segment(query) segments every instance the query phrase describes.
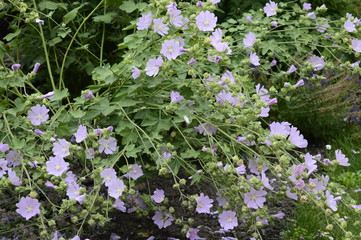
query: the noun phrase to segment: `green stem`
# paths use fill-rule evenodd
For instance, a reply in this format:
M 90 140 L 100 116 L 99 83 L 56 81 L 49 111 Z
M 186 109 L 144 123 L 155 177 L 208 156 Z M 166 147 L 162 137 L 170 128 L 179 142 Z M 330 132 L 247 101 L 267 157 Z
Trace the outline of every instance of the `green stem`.
M 80 30 L 85 23 L 103 3 L 105 1 L 103 0 L 88 14 L 90 15 L 86 16 L 78 28 L 71 40 L 68 46 L 64 55 L 60 71 L 60 77 L 59 89 L 61 89 L 61 86 L 62 84 L 65 89 L 64 79 L 63 81 L 63 75 L 65 64 L 67 57 L 67 56 L 74 41 Z

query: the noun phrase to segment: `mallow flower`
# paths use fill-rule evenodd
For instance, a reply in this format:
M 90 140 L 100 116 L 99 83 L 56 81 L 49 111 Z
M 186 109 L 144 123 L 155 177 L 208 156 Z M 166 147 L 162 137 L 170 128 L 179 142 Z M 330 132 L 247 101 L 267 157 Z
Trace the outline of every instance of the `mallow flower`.
M 265 7 L 263 8 L 264 12 L 268 18 L 269 17 L 277 14 L 278 4 L 272 1 L 268 2 L 270 3 L 266 3 Z
M 256 40 L 256 38 L 253 32 L 251 32 L 247 34 L 243 40 L 243 43 L 244 47 L 252 47 L 254 44 Z
M 200 12 L 200 14 L 196 16 L 196 24 L 200 31 L 213 31 L 216 26 L 217 20 L 217 18 L 214 13 L 212 13 L 207 10 L 208 11 L 204 11 Z
M 350 166 L 350 163 L 348 163 L 348 158 L 340 151 L 342 150 L 336 150 L 335 152 L 336 160 L 338 161 L 339 165 L 344 166 Z
M 251 188 L 250 192 L 245 193 L 244 196 L 244 201 L 247 205 L 247 207 L 256 209 L 261 208 L 263 207 L 266 200 L 265 196 L 267 195 L 267 192 L 263 190 L 258 190 L 258 191 L 253 188 Z
M 146 75 L 151 76 L 156 76 L 158 74 L 159 70 L 159 69 L 162 65 L 163 64 L 163 60 L 161 56 L 157 57 L 159 58 L 153 58 L 148 60 L 145 70 L 146 71 Z
M 201 193 L 199 197 L 196 200 L 197 205 L 196 210 L 196 212 L 201 213 L 210 213 L 210 209 L 213 205 L 213 200 L 211 199 L 207 196 L 202 193 Z
M 115 138 L 111 137 L 107 138 L 109 139 L 101 138 L 99 141 L 99 151 L 100 153 L 104 152 L 106 154 L 111 154 L 115 151 L 117 146 L 117 142 Z
M 38 200 L 30 197 L 23 197 L 19 200 L 21 201 L 15 205 L 19 208 L 15 211 L 27 220 L 38 214 L 40 214 L 40 205 Z
M 58 156 L 54 156 L 56 157 L 51 157 L 49 158 L 50 160 L 46 162 L 47 169 L 46 167 L 47 172 L 51 175 L 58 176 L 60 176 L 69 169 L 69 163 L 65 162 L 65 161 L 62 157 Z
M 157 225 L 159 229 L 165 228 L 171 225 L 174 220 L 173 216 L 170 213 L 166 212 L 156 211 L 155 215 L 152 218 L 152 219 L 156 225 Z
M 175 59 L 180 55 L 182 54 L 182 52 L 183 48 L 181 47 L 180 42 L 179 40 L 172 39 L 170 40 L 165 40 L 162 45 L 162 48 L 160 52 L 162 54 L 170 61 L 170 60 Z
M 352 49 L 356 52 L 357 52 L 361 53 L 361 40 L 357 39 L 353 39 L 351 42 L 352 46 Z
M 218 217 L 218 221 L 223 229 L 225 230 L 229 230 L 233 229 L 233 228 L 238 226 L 238 221 L 236 215 L 237 214 L 233 211 L 223 211 Z
M 153 18 L 152 12 L 150 12 L 146 14 L 142 14 L 142 15 L 139 19 L 138 23 L 136 24 L 137 26 L 137 30 L 142 30 L 147 29 L 151 26 Z
M 37 126 L 49 119 L 49 114 L 48 116 L 49 109 L 47 109 L 45 105 L 41 105 L 37 104 L 36 106 L 30 108 L 32 109 L 28 111 L 28 118 L 31 122 L 32 125 Z

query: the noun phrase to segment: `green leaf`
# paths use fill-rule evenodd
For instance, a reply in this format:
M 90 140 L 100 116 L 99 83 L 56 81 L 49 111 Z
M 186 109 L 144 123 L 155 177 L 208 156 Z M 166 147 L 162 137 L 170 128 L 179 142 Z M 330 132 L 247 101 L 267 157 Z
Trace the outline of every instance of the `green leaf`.
M 136 149 L 134 144 L 128 144 L 130 145 L 126 145 L 124 148 L 126 157 L 130 157 L 137 158 L 137 153 L 141 152 L 141 149 L 137 148 Z
M 141 2 L 137 4 L 138 9 L 139 11 L 143 11 L 148 5 L 148 4 L 144 2 Z
M 67 122 L 63 122 L 59 123 L 58 127 L 55 130 L 56 135 L 61 138 L 64 137 L 70 136 L 71 135 L 75 132 L 76 132 L 78 126 L 77 125 L 74 121 L 69 121 Z
M 63 89 L 65 90 L 55 90 L 55 94 L 53 98 L 51 98 L 51 101 L 55 101 L 62 100 L 62 99 L 67 97 L 69 96 L 68 89 Z
M 130 143 L 134 143 L 136 142 L 138 138 L 138 134 L 134 131 L 128 128 L 124 129 L 123 131 L 119 132 L 119 136 L 120 134 L 123 138 L 122 139 L 122 144 L 125 145 Z
M 40 2 L 38 5 L 39 9 L 42 10 L 47 9 L 52 10 L 56 10 L 58 7 L 60 5 L 54 2 L 48 1 L 43 1 L 45 2 Z
M 19 140 L 21 139 L 18 139 L 15 135 L 12 139 L 13 144 L 13 148 L 16 149 L 23 149 L 23 148 L 25 145 L 25 139 Z
M 62 38 L 58 37 L 56 37 L 54 38 L 48 42 L 48 44 L 50 47 L 54 46 L 58 43 L 62 41 Z
M 135 1 L 126 1 L 118 8 L 120 9 L 127 12 L 128 13 L 130 13 L 136 10 L 137 9 L 138 9 L 137 3 L 136 5 L 134 2 Z
M 109 12 L 104 15 L 101 15 L 93 17 L 93 21 L 96 22 L 102 22 L 107 24 L 111 23 L 112 18 L 118 14 L 115 12 Z
M 82 5 L 72 10 L 63 16 L 63 22 L 66 24 L 73 20 L 76 16 L 78 14 L 78 10 L 84 6 Z
M 23 111 L 25 109 L 26 103 L 25 105 L 25 100 L 23 100 L 19 98 L 17 98 L 17 100 L 16 98 L 14 102 L 15 104 L 15 108 L 8 109 L 7 112 L 8 113 L 14 116 L 16 116 L 17 113 Z
M 187 150 L 187 151 L 182 153 L 181 156 L 181 157 L 185 159 L 192 158 L 197 158 L 199 156 L 199 152 L 198 152 L 193 149 L 189 149 L 191 150 Z
M 3 39 L 4 39 L 9 42 L 14 38 L 20 34 L 21 33 L 21 29 L 18 29 L 16 32 L 7 34 Z
M 69 111 L 70 115 L 73 116 L 73 117 L 78 119 L 83 117 L 86 113 L 86 112 L 79 110 L 73 110 Z

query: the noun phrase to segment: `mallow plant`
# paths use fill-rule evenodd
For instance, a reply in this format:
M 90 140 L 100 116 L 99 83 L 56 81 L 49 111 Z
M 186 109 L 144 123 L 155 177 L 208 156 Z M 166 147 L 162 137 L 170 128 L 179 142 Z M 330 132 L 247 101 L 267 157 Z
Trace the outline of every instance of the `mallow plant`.
M 91 233 L 84 231 L 87 227 L 102 226 L 111 221 L 110 211 L 119 211 L 151 218 L 156 226 L 161 229 L 177 224 L 182 226 L 182 234 L 189 239 L 200 239 L 202 232 L 190 217 L 177 215 L 174 207 L 167 204 L 167 195 L 162 188 L 147 192 L 140 192 L 138 186 L 154 173 L 171 177 L 183 207 L 195 213 L 217 218 L 221 230 L 227 232 L 248 229 L 250 239 L 264 239 L 261 229 L 282 219 L 291 219 L 291 213 L 273 210 L 273 203 L 281 201 L 310 205 L 312 209 L 321 212 L 332 227 L 320 230 L 341 232 L 345 239 L 355 239 L 358 233 L 349 231 L 347 219 L 338 214 L 339 205 L 344 205 L 352 211 L 360 211 L 360 206 L 324 173 L 325 168 L 345 168 L 351 164 L 339 148 L 330 159 L 307 152 L 308 141 L 292 123 L 268 119 L 270 113 L 278 101 L 277 89 L 254 82 L 254 76 L 264 63 L 255 50 L 243 53 L 236 50 L 217 22 L 216 11 L 218 1 L 176 3 L 168 0 L 151 1 L 139 18 L 134 20 L 127 29 L 135 29 L 118 47 L 128 49 L 118 64 L 102 64 L 91 73 L 95 83 L 84 90 L 71 100 L 66 89 L 41 93 L 30 82 L 35 73 L 22 74 L 20 64 L 1 68 L 1 92 L 6 96 L 0 107 L 2 114 L 0 125 L 3 130 L 0 134 L 0 181 L 2 194 L 15 196 L 5 203 L 26 222 L 33 222 L 41 239 L 86 239 Z M 202 183 L 212 184 L 219 196 L 215 199 L 202 191 L 192 195 L 182 192 L 182 186 Z M 265 6 L 263 19 L 277 14 L 277 7 L 271 2 Z

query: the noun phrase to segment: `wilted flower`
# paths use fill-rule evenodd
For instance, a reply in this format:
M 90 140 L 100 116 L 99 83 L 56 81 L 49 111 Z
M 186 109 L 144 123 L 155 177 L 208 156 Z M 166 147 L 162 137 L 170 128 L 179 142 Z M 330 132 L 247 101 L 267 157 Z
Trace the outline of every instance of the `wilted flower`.
M 38 19 L 36 19 L 35 22 L 39 24 L 44 25 L 44 20 Z
M 114 203 L 113 207 L 123 212 L 127 212 L 126 211 L 125 203 L 118 198 L 117 198 Z
M 37 73 L 38 70 L 40 66 L 40 63 L 37 62 L 37 64 L 36 62 L 32 71 L 33 73 Z
M 288 71 L 288 73 L 292 73 L 298 70 L 297 69 L 294 65 L 291 65 Z
M 23 197 L 19 200 L 21 201 L 15 205 L 19 208 L 15 211 L 19 214 L 27 220 L 28 220 L 32 217 L 38 214 L 40 214 L 40 205 L 38 200 L 30 197 Z
M 326 203 L 333 211 L 337 211 L 337 201 L 341 200 L 341 196 L 334 198 L 333 194 L 332 196 L 328 190 L 326 192 Z
M 294 86 L 296 88 L 304 85 L 304 79 L 303 81 L 302 79 L 298 81 Z
M 13 64 L 11 67 L 11 69 L 14 71 L 18 71 L 16 70 L 20 69 L 21 65 L 19 64 Z
M 48 116 L 49 109 L 47 109 L 45 105 L 41 105 L 37 104 L 36 106 L 30 108 L 32 109 L 28 111 L 28 118 L 31 122 L 32 125 L 37 126 L 49 119 L 49 114 Z
M 12 150 L 11 152 L 10 150 L 6 156 L 6 161 L 8 162 L 8 166 L 12 167 L 13 166 L 19 166 L 21 164 L 20 161 L 22 158 L 22 156 L 16 151 Z
M 218 129 L 213 126 L 207 123 L 203 123 L 198 126 L 193 128 L 197 131 L 197 132 L 205 136 L 207 136 L 215 134 L 217 130 Z
M 216 26 L 217 18 L 214 13 L 212 13 L 207 10 L 208 11 L 202 11 L 196 18 L 196 23 L 200 31 L 213 31 L 215 26 Z

